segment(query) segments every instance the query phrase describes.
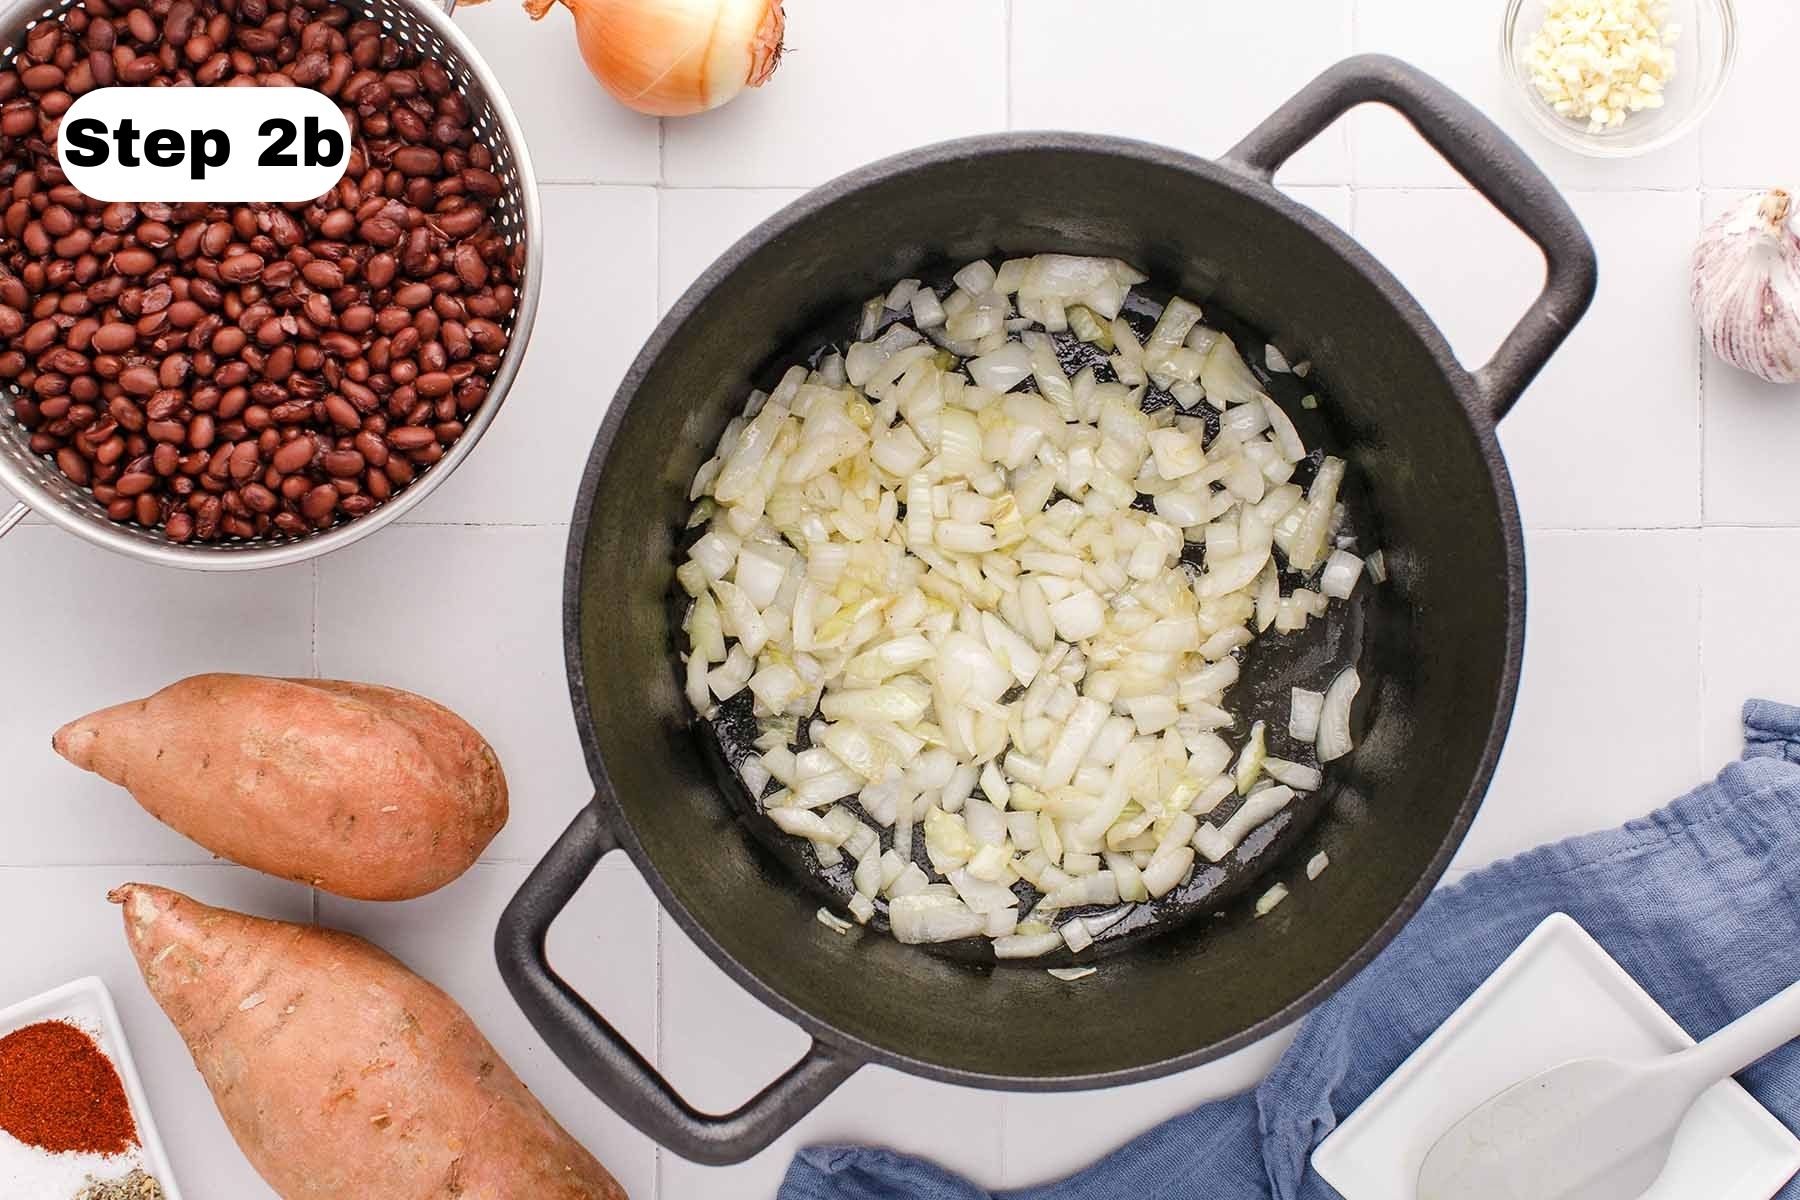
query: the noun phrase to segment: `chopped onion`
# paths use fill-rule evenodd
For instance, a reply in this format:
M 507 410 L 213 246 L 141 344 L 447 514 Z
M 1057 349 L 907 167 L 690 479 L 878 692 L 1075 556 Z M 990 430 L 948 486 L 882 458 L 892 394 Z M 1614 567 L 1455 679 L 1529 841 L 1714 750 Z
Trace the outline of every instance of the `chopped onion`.
M 1000 959 L 1011 959 L 1037 957 L 1060 948 L 1063 944 L 1062 936 L 1054 931 L 1028 933 L 1017 933 L 995 939 L 993 944 L 996 957 Z
M 1323 774 L 1318 768 L 1273 757 L 1266 757 L 1263 762 L 1263 771 L 1277 782 L 1303 792 L 1316 790 L 1322 784 Z
M 958 894 L 971 911 L 985 915 L 990 914 L 999 909 L 1016 906 L 1019 902 L 1017 896 L 1005 885 L 974 878 L 967 869 L 950 872 L 948 878 Z
M 1321 763 L 1330 762 L 1350 752 L 1353 747 L 1350 726 L 1351 704 L 1360 687 L 1360 677 L 1354 668 L 1346 668 L 1330 684 L 1324 697 L 1316 743 L 1317 755 Z
M 835 933 L 842 935 L 848 933 L 854 926 L 831 913 L 828 909 L 822 907 L 817 910 L 816 917 L 819 922 Z
M 1277 883 L 1272 886 L 1259 897 L 1255 904 L 1254 910 L 1257 917 L 1265 916 L 1283 901 L 1289 894 L 1288 889 L 1282 883 Z
M 910 299 L 909 304 L 915 324 L 921 329 L 934 329 L 943 325 L 946 320 L 946 314 L 943 306 L 936 294 L 929 288 L 919 288 Z
M 1297 741 L 1312 743 L 1317 737 L 1325 698 L 1323 693 L 1296 687 L 1291 690 L 1289 735 Z
M 1307 447 L 1228 337 L 1202 324 L 1200 308 L 1177 296 L 1164 306 L 1146 340 L 1120 314 L 1141 273 L 1115 260 L 1050 254 L 965 265 L 944 294 L 908 278 L 868 302 L 854 342 L 785 372 L 771 393 L 752 392 L 690 485 L 692 544 L 675 572 L 684 605 L 684 694 L 702 715 L 748 689 L 757 732 L 739 773 L 775 827 L 808 843 L 821 866 L 850 866 L 850 917 L 867 924 L 885 898 L 894 937 L 910 943 L 986 937 L 998 959 L 1083 950 L 1136 906 L 1177 892 L 1201 855 L 1218 862 L 1301 791 L 1323 786 L 1319 768 L 1268 756 L 1262 722 L 1227 742 L 1239 651 L 1262 633 L 1301 630 L 1380 564 L 1357 560 L 1339 495 L 1345 464 L 1328 457 L 1306 491 L 1291 481 Z M 1327 696 L 1296 690 L 1288 730 L 1329 757 L 1341 678 Z M 1144 412 L 1148 382 L 1170 390 L 1184 411 L 1205 401 L 1223 414 L 1213 428 L 1185 411 Z M 1110 358 L 1066 372 L 1063 329 Z M 1274 549 L 1315 579 L 1283 596 Z M 1236 793 L 1248 793 L 1220 825 L 1205 819 Z M 1190 538 L 1206 545 L 1198 572 L 1182 559 Z M 1286 360 L 1270 345 L 1261 364 L 1280 371 Z
M 1290 566 L 1298 571 L 1309 571 L 1319 562 L 1330 532 L 1331 519 L 1336 506 L 1337 491 L 1345 475 L 1345 465 L 1342 460 L 1327 456 L 1319 470 L 1308 493 L 1307 506 L 1297 531 L 1287 549 Z
M 1219 862 L 1232 852 L 1250 832 L 1275 815 L 1293 799 L 1294 792 L 1286 786 L 1276 785 L 1253 792 L 1222 826 L 1203 823 L 1198 826 L 1193 841 L 1194 847 L 1211 862 Z
M 1334 550 L 1328 559 L 1320 577 L 1319 590 L 1326 596 L 1338 599 L 1347 599 L 1352 594 L 1364 568 L 1364 561 L 1355 555 L 1341 550 Z
M 1234 778 L 1236 789 L 1240 795 L 1247 794 L 1261 771 L 1266 758 L 1265 725 L 1259 721 L 1254 723 L 1234 769 Z
M 1292 421 L 1273 400 L 1265 395 L 1261 397 L 1261 407 L 1275 438 L 1275 444 L 1284 460 L 1289 463 L 1297 463 L 1306 457 L 1307 451 Z
M 1261 387 L 1242 359 L 1230 338 L 1221 336 L 1215 340 L 1206 355 L 1199 379 L 1205 390 L 1208 402 L 1222 411 L 1231 406 L 1259 402 L 1263 396 Z
M 981 935 L 986 925 L 985 917 L 969 909 L 959 898 L 933 893 L 916 893 L 891 899 L 889 903 L 890 925 L 897 940 L 910 944 L 940 942 Z
M 1091 946 L 1094 940 L 1085 923 L 1080 919 L 1073 919 L 1064 923 L 1058 931 L 1064 943 L 1072 953 L 1079 953 Z
M 1100 871 L 1090 875 L 1083 876 L 1048 893 L 1043 903 L 1048 907 L 1057 909 L 1099 904 L 1115 904 L 1120 900 L 1115 877 L 1110 871 Z
M 1308 861 L 1305 867 L 1305 872 L 1309 880 L 1316 879 L 1330 865 L 1330 860 L 1327 854 L 1322 851 L 1312 856 Z
M 1097 968 L 1090 966 L 1082 967 L 1048 968 L 1047 973 L 1061 981 L 1070 982 L 1081 980 L 1097 973 Z
M 955 274 L 954 281 L 958 287 L 972 295 L 981 296 L 993 291 L 997 276 L 995 269 L 984 260 L 977 260 L 968 264 Z
M 1089 589 L 1084 588 L 1052 604 L 1049 609 L 1049 614 L 1059 636 L 1065 641 L 1076 642 L 1095 636 L 1105 627 L 1105 605 L 1099 594 Z
M 1186 845 L 1154 858 L 1141 872 L 1142 884 L 1151 897 L 1160 898 L 1170 891 L 1191 871 L 1196 851 Z
M 977 385 L 997 392 L 1006 393 L 1032 375 L 1030 351 L 1021 343 L 1010 342 L 998 350 L 969 360 L 967 366 L 970 376 Z

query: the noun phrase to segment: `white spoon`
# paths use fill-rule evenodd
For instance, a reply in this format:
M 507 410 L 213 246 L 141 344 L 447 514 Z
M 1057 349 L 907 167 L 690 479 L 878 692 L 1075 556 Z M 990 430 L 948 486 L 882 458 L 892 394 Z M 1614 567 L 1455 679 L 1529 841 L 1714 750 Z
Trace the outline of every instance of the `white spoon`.
M 1657 1180 L 1686 1111 L 1707 1088 L 1771 1053 L 1800 1034 L 1800 985 L 1799 981 L 1697 1045 L 1662 1058 L 1635 1061 L 1601 1058 L 1573 1060 L 1505 1089 L 1466 1115 L 1433 1144 L 1419 1174 L 1417 1200 L 1635 1200 Z

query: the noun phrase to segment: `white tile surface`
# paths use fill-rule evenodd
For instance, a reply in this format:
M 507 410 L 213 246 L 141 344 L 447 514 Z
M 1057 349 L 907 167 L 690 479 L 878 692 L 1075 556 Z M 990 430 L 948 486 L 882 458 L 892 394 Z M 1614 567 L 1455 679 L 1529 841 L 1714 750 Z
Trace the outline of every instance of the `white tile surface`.
M 0 912 L 26 915 L 7 919 L 0 941 L 8 962 L 0 984 L 8 1004 L 85 975 L 100 975 L 112 993 L 160 1135 L 184 1195 L 197 1200 L 275 1200 L 275 1195 L 239 1153 L 182 1038 L 147 991 L 128 946 L 119 909 L 106 901 L 108 890 L 130 881 L 170 887 L 205 903 L 277 919 L 304 922 L 311 919 L 311 891 L 240 868 L 225 866 L 110 866 L 0 867 Z
M 1800 628 L 1793 622 L 1769 615 L 1792 612 L 1793 597 L 1800 596 L 1800 529 L 1755 529 L 1709 528 L 1702 533 L 1703 760 L 1709 768 L 1739 754 L 1743 745 L 1741 706 L 1751 696 L 1800 706 Z
M 214 575 L 166 571 L 103 551 L 48 525 L 21 525 L 0 541 L 0 580 L 46 636 L 11 636 L 0 681 L 0 762 L 6 763 L 0 799 L 11 810 L 0 840 L 0 864 L 207 863 L 213 856 L 148 816 L 126 791 L 95 775 L 79 770 L 51 751 L 50 734 L 62 724 L 99 708 L 147 695 L 183 677 L 209 670 L 280 675 L 311 674 L 312 572 L 308 565 L 249 574 Z M 247 611 L 258 615 L 252 624 L 240 619 Z
M 1510 134 L 1559 186 L 1585 188 L 1693 188 L 1699 181 L 1700 143 L 1693 137 L 1651 154 L 1627 160 L 1594 160 L 1564 149 L 1540 135 L 1517 106 L 1501 67 L 1500 44 L 1503 4 L 1461 3 L 1426 4 L 1419 0 L 1355 0 L 1356 50 L 1394 55 L 1410 62 L 1462 94 Z M 1355 183 L 1365 186 L 1460 186 L 1460 177 L 1406 122 L 1389 110 L 1372 105 L 1348 118 L 1354 147 Z
M 1792 386 L 1772 385 L 1709 355 L 1704 366 L 1703 401 L 1706 412 L 1705 447 L 1705 500 L 1707 521 L 1724 524 L 1789 525 L 1800 523 L 1800 480 L 1794 472 L 1800 460 L 1800 403 Z
M 1067 1176 L 1136 1137 L 1153 1124 L 1210 1101 L 1252 1088 L 1268 1073 L 1294 1038 L 1292 1027 L 1203 1068 L 1144 1083 L 1098 1092 L 1006 1094 L 1002 1142 L 1004 1154 L 1003 1186 L 1010 1188 L 1041 1185 Z
M 804 189 L 706 188 L 702 189 L 663 189 L 659 194 L 658 253 L 658 312 L 666 312 L 707 267 L 739 238 L 794 199 L 806 193 Z
M 1795 82 L 1791 49 L 1800 31 L 1800 9 L 1791 4 L 1761 0 L 1735 5 L 1739 13 L 1738 60 L 1734 75 L 1701 132 L 1703 181 L 1710 187 L 1762 188 L 1787 185 L 1800 176 L 1800 142 L 1780 132 L 1769 116 L 1790 106 Z
M 652 188 L 546 186 L 540 190 L 548 244 L 557 248 L 546 255 L 544 281 L 529 352 L 498 416 L 475 454 L 405 520 L 409 523 L 567 523 L 592 436 L 626 369 L 652 327 L 656 313 L 656 193 Z
M 540 182 L 656 183 L 659 175 L 659 122 L 624 108 L 591 81 L 575 40 L 573 16 L 566 7 L 556 4 L 541 22 L 532 22 L 517 3 L 461 5 L 454 21 L 471 39 L 499 80 L 525 133 L 534 169 Z
M 1645 246 L 1689 246 L 1699 228 L 1699 205 L 1694 192 L 1572 192 L 1570 203 L 1594 241 L 1602 268 L 1595 306 L 1500 427 L 1527 526 L 1553 528 L 1685 526 L 1699 521 L 1697 343 L 1686 298 L 1688 273 L 1684 254 L 1646 254 Z M 1479 368 L 1530 306 L 1544 279 L 1541 253 L 1474 193 L 1459 188 L 1357 191 L 1355 233 L 1421 300 L 1467 368 Z M 1613 448 L 1630 456 L 1631 470 L 1604 473 L 1570 468 L 1588 452 L 1606 461 Z
M 1696 389 L 1699 348 L 1687 297 L 1690 275 L 1684 254 L 1645 254 L 1644 246 L 1686 247 L 1699 231 L 1699 207 L 1694 193 L 1651 191 L 1573 192 L 1570 203 L 1594 242 L 1602 269 L 1594 306 L 1500 428 L 1527 526 L 1561 528 L 1688 526 L 1700 521 L 1699 461 L 1701 437 Z M 1628 461 L 1628 469 L 1597 472 L 1578 468 L 1582 448 L 1591 449 L 1599 462 Z
M 1291 198 L 1319 213 L 1346 232 L 1353 232 L 1353 193 L 1349 187 L 1331 186 L 1291 185 L 1284 182 L 1280 185 L 1282 191 Z
M 664 124 L 663 181 L 674 186 L 813 186 L 855 166 L 925 143 L 1006 127 L 1005 8 L 994 0 L 914 0 L 902 5 L 873 0 L 787 0 L 787 53 L 770 83 L 715 111 Z
M 1529 305 L 1544 281 L 1542 257 L 1526 238 L 1480 197 L 1465 189 L 1358 189 L 1356 193 L 1353 231 L 1358 239 L 1415 295 L 1465 366 L 1473 370 L 1486 361 Z
M 562 559 L 567 532 L 563 527 L 396 527 L 318 563 L 318 672 L 325 677 L 376 680 L 425 695 L 459 712 L 492 743 L 506 770 L 511 810 L 507 825 L 488 847 L 486 858 L 535 861 L 544 854 L 576 810 L 592 796 L 569 704 L 563 667 L 560 621 Z M 419 580 L 443 580 L 440 590 L 422 595 Z
M 925 1081 L 881 1067 L 864 1067 L 768 1150 L 730 1169 L 701 1167 L 665 1153 L 662 1159 L 662 1196 L 738 1200 L 772 1196 L 795 1150 L 806 1145 L 865 1142 L 930 1156 L 950 1168 L 991 1183 L 999 1181 L 1001 1111 L 1011 1097 Z M 695 1106 L 711 1113 L 733 1110 L 775 1078 L 803 1054 L 809 1040 L 800 1030 L 761 1005 L 717 967 L 664 915 L 662 920 L 661 1067 L 676 1088 Z
M 503 79 L 533 147 L 542 190 L 551 252 L 534 346 L 505 411 L 471 462 L 406 523 L 311 567 L 249 576 L 205 576 L 138 568 L 39 523 L 0 541 L 0 577 L 14 622 L 0 677 L 0 801 L 14 812 L 0 835 L 0 948 L 9 956 L 0 1001 L 94 970 L 113 984 L 187 1193 L 201 1200 L 269 1195 L 230 1144 L 179 1041 L 138 984 L 104 890 L 135 875 L 268 915 L 309 916 L 309 893 L 226 866 L 149 819 L 122 791 L 69 767 L 48 750 L 47 733 L 64 719 L 206 669 L 363 677 L 419 690 L 457 708 L 495 742 L 512 782 L 513 819 L 476 872 L 432 898 L 391 908 L 322 900 L 326 917 L 372 934 L 456 993 L 535 1089 L 643 1200 L 768 1198 L 796 1145 L 869 1140 L 927 1153 L 991 1187 L 1027 1185 L 1084 1165 L 1168 1114 L 1252 1083 L 1286 1043 L 1283 1037 L 1171 1079 L 1097 1095 L 1001 1097 L 865 1070 L 770 1151 L 737 1168 L 695 1168 L 629 1131 L 553 1061 L 500 988 L 488 943 L 499 908 L 589 791 L 563 684 L 558 605 L 565 524 L 593 429 L 654 319 L 734 239 L 805 188 L 870 159 L 942 138 L 1014 125 L 1108 129 L 1216 154 L 1350 46 L 1408 56 L 1520 132 L 1497 71 L 1498 4 L 1424 5 L 1417 0 L 1285 0 L 1263 7 L 1092 0 L 787 0 L 793 52 L 769 87 L 705 118 L 661 124 L 619 110 L 587 81 L 561 8 L 536 27 L 511 3 L 462 8 L 457 15 Z M 1500 775 L 1451 876 L 1544 839 L 1613 824 L 1662 802 L 1738 752 L 1737 707 L 1750 693 L 1800 700 L 1800 650 L 1782 617 L 1800 586 L 1800 399 L 1698 357 L 1685 308 L 1685 270 L 1701 208 L 1800 174 L 1782 116 L 1790 108 L 1792 5 L 1746 0 L 1739 75 L 1704 135 L 1647 159 L 1603 165 L 1560 153 L 1524 131 L 1520 140 L 1570 196 L 1600 248 L 1602 284 L 1595 311 L 1502 428 L 1530 534 L 1530 614 L 1525 680 Z M 1301 153 L 1282 178 L 1288 192 L 1368 242 L 1418 294 L 1468 363 L 1479 364 L 1528 305 L 1542 277 L 1537 253 L 1389 113 L 1357 114 Z M 555 961 L 703 1108 L 733 1108 L 794 1060 L 805 1038 L 733 985 L 678 933 L 628 867 L 607 863 L 550 937 Z
M 1114 0 L 1104 6 L 1104 27 L 1095 30 L 1096 6 L 1087 0 L 1014 0 L 1012 36 L 1012 125 L 1017 128 L 1064 128 L 1109 133 L 1160 142 L 1209 157 L 1223 154 L 1322 68 L 1349 52 L 1350 10 L 1348 0 L 1270 0 L 1257 4 L 1198 4 L 1180 0 Z M 1295 183 L 1347 183 L 1350 157 L 1342 128 L 1332 129 L 1295 156 L 1281 177 Z
M 1711 772 L 1700 757 L 1700 533 L 1682 530 L 1649 532 L 1537 532 L 1527 536 L 1528 619 L 1524 667 L 1513 722 L 1493 784 L 1456 861 L 1474 867 L 1550 840 L 1619 824 L 1665 802 Z

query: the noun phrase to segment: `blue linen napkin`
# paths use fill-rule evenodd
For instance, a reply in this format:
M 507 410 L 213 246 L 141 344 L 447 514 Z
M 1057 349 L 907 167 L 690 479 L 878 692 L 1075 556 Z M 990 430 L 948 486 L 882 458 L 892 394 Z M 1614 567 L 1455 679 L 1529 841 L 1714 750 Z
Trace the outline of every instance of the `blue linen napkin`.
M 1745 756 L 1675 802 L 1621 828 L 1547 845 L 1476 872 L 1435 893 L 1383 954 L 1305 1020 L 1297 1038 L 1266 1080 L 1252 1091 L 1207 1104 L 1154 1128 L 1094 1165 L 1058 1183 L 1001 1193 L 1008 1200 L 1257 1200 L 1337 1200 L 1338 1194 L 1309 1167 L 1310 1154 L 1551 912 L 1571 914 L 1696 1039 L 1703 1038 L 1800 977 L 1800 708 L 1752 699 L 1744 708 Z M 996 1195 L 928 1162 L 882 1149 L 821 1146 L 799 1152 L 779 1192 L 779 1200 L 991 1200 Z M 1739 1075 L 1744 1086 L 1790 1128 L 1800 1129 L 1800 1045 L 1790 1044 Z M 1800 1200 L 1799 1176 L 1779 1193 L 1780 1200 Z

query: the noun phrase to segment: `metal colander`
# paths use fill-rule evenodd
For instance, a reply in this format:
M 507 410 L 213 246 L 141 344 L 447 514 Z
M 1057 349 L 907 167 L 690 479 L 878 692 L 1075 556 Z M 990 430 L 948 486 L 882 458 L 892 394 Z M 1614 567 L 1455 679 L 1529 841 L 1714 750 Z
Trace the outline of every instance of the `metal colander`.
M 468 419 L 464 433 L 435 464 L 369 514 L 299 538 L 280 537 L 201 544 L 174 543 L 160 531 L 112 521 L 92 495 L 66 478 L 50 461 L 30 452 L 28 434 L 7 405 L 0 405 L 0 483 L 20 501 L 0 518 L 1 535 L 31 511 L 99 546 L 142 560 L 197 570 L 245 570 L 295 563 L 345 546 L 393 522 L 425 499 L 471 452 L 497 414 L 518 371 L 534 321 L 542 269 L 542 215 L 524 135 L 497 79 L 450 17 L 456 0 L 440 5 L 422 0 L 348 0 L 347 5 L 360 17 L 376 20 L 394 37 L 442 65 L 469 102 L 476 137 L 493 151 L 493 170 L 505 189 L 493 208 L 497 228 L 511 248 L 524 247 L 524 268 L 515 309 L 498 321 L 509 334 L 508 346 L 484 404 Z M 0 66 L 9 65 L 36 24 L 53 19 L 79 0 L 29 0 L 11 4 L 0 18 Z

